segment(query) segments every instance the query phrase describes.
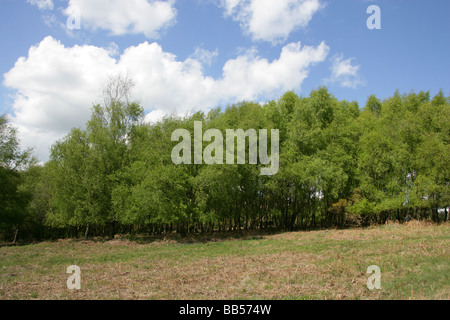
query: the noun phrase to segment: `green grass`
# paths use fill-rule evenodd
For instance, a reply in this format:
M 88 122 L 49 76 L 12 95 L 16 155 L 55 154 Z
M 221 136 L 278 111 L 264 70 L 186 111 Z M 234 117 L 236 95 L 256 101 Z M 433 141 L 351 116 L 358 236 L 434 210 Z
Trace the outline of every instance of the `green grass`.
M 298 300 L 323 299 L 450 299 L 449 260 L 450 229 L 449 224 L 433 225 L 413 221 L 405 225 L 393 224 L 365 229 L 296 232 L 263 236 L 243 236 L 239 239 L 227 239 L 188 243 L 171 240 L 142 243 L 120 240 L 98 242 L 70 240 L 0 248 L 0 299 L 275 299 Z M 66 268 L 71 265 L 78 265 L 81 269 L 82 289 L 78 291 L 68 290 Z M 381 269 L 381 290 L 369 291 L 366 286 L 367 277 L 366 270 L 369 265 L 378 265 Z

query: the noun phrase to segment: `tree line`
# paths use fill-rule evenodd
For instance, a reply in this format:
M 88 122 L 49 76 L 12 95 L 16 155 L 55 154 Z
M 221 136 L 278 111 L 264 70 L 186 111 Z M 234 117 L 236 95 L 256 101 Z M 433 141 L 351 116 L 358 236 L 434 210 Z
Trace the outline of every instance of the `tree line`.
M 146 123 L 144 109 L 130 98 L 131 81 L 117 78 L 110 82 L 105 92 L 105 101 L 92 107 L 92 116 L 84 128 L 75 128 L 51 147 L 50 161 L 38 166 L 32 158 L 30 150 L 22 151 L 18 148 L 17 134 L 5 116 L 1 116 L 0 165 L 0 235 L 7 241 L 22 239 L 43 239 L 80 236 L 113 236 L 118 233 L 155 235 L 176 232 L 182 235 L 218 231 L 255 230 L 299 230 L 383 223 L 388 219 L 430 219 L 437 222 L 449 219 L 447 209 L 440 215 L 438 210 L 450 206 L 450 97 L 445 97 L 442 91 L 432 98 L 429 92 L 401 94 L 397 91 L 393 96 L 382 101 L 373 95 L 369 97 L 365 106 L 360 108 L 357 102 L 336 99 L 325 86 L 312 91 L 308 97 L 300 97 L 293 92 L 287 92 L 280 99 L 262 104 L 245 101 L 223 109 L 215 108 L 207 113 L 199 112 L 181 117 L 170 115 L 155 123 Z M 248 164 L 239 165 L 173 164 L 171 154 L 176 143 L 170 138 L 176 129 L 186 129 L 193 135 L 195 121 L 201 121 L 203 130 L 218 129 L 225 135 L 226 129 L 279 129 L 279 172 L 271 176 L 260 175 L 261 164 Z

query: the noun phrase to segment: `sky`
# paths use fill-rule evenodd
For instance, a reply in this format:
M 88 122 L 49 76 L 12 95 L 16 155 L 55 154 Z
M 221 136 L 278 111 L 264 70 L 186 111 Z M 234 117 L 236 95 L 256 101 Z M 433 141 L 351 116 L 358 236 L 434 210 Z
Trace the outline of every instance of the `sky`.
M 101 102 L 102 91 L 109 79 L 120 75 L 132 79 L 135 84 L 132 95 L 145 109 L 147 121 L 154 122 L 169 114 L 184 115 L 194 111 L 206 111 L 244 101 L 265 102 L 278 99 L 286 92 L 292 90 L 300 96 L 308 96 L 312 90 L 325 85 L 335 97 L 341 100 L 357 101 L 362 109 L 371 93 L 382 99 L 391 97 L 397 89 L 401 93 L 428 91 L 434 96 L 441 88 L 446 95 L 450 95 L 450 0 L 159 0 L 0 0 L 0 114 L 8 114 L 10 121 L 17 129 L 22 148 L 32 147 L 38 161 L 47 162 L 51 145 L 63 137 L 74 127 L 83 127 L 90 117 L 92 105 Z M 380 11 L 367 10 L 375 5 Z

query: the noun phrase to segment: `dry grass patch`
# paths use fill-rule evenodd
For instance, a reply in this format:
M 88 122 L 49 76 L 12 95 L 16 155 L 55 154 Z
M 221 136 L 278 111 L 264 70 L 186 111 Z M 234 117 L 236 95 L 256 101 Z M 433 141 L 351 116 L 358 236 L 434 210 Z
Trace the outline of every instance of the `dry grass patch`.
M 201 243 L 182 243 L 170 240 L 141 244 L 121 239 L 103 242 L 85 241 L 64 241 L 19 247 L 0 247 L 0 299 L 431 299 L 450 299 L 449 252 L 450 229 L 448 224 L 438 226 L 414 222 L 403 225 L 391 224 L 364 229 L 296 232 L 259 237 L 243 240 L 238 239 Z M 371 292 L 366 287 L 367 276 L 366 269 L 371 264 L 379 265 L 382 271 L 382 290 Z M 69 291 L 66 286 L 67 277 L 66 268 L 73 263 L 81 267 L 82 289 L 78 291 Z

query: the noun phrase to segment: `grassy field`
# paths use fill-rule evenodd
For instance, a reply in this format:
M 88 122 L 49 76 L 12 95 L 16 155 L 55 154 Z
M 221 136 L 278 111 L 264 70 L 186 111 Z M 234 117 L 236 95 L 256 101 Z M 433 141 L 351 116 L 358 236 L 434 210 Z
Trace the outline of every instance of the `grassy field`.
M 163 240 L 143 243 L 125 240 L 99 241 L 63 240 L 30 245 L 0 248 L 0 299 L 224 299 L 450 299 L 450 224 L 433 225 L 413 221 L 403 225 L 392 224 L 362 229 L 297 232 L 263 236 L 248 235 L 233 239 L 211 239 L 207 241 L 185 241 Z M 65 271 L 69 265 L 78 265 L 81 269 L 81 291 L 72 291 L 67 288 L 66 282 L 69 275 Z M 381 269 L 381 290 L 369 291 L 365 283 L 370 275 L 365 272 L 370 265 L 378 265 Z

